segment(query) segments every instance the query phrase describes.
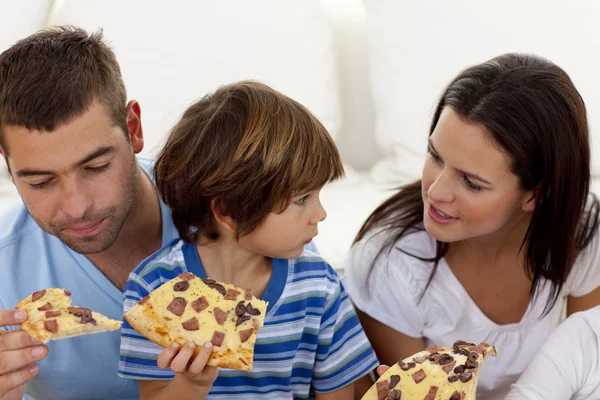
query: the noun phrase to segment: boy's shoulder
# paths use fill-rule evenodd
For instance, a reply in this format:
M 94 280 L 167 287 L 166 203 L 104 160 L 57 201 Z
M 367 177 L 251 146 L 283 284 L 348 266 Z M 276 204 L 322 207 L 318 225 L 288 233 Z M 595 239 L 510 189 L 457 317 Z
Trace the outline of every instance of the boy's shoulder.
M 332 278 L 339 279 L 339 275 L 337 273 L 321 255 L 310 250 L 305 249 L 299 257 L 289 260 L 290 264 L 294 270 L 294 274 L 301 273 L 309 274 Z
M 185 242 L 178 238 L 173 240 L 143 260 L 132 272 L 129 279 L 142 280 L 149 283 L 158 280 L 169 280 L 179 275 L 181 268 L 185 263 L 182 247 Z

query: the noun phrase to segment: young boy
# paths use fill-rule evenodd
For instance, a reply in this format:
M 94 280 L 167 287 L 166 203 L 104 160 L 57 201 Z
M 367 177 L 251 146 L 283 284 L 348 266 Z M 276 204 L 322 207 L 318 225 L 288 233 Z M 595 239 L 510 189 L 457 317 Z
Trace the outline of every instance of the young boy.
M 119 376 L 139 380 L 141 399 L 229 399 L 233 398 L 290 399 L 353 399 L 353 382 L 375 368 L 378 363 L 337 274 L 321 257 L 303 248 L 318 234 L 317 224 L 327 216 L 319 200 L 320 189 L 327 183 L 343 176 L 343 168 L 336 146 L 324 127 L 299 103 L 262 84 L 242 82 L 223 87 L 192 105 L 173 129 L 155 164 L 155 179 L 161 197 L 171 209 L 174 223 L 181 237 L 146 260 L 132 273 L 125 287 L 124 312 L 163 283 L 186 271 L 245 288 L 269 303 L 263 327 L 258 331 L 252 372 L 219 369 L 205 365 L 213 347 L 207 342 L 194 359 L 194 345 L 179 346 L 175 344 L 164 349 L 141 336 L 123 321 Z

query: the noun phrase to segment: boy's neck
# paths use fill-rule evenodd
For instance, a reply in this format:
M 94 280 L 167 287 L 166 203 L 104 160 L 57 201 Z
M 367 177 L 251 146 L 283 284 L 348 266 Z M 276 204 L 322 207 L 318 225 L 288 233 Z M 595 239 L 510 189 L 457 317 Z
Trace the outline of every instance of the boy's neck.
M 251 289 L 253 294 L 258 297 L 262 296 L 269 282 L 272 272 L 272 259 L 259 254 L 253 253 L 242 247 L 236 241 L 221 237 L 217 241 L 206 244 L 196 244 L 196 247 L 207 276 L 218 281 L 229 283 L 241 288 Z

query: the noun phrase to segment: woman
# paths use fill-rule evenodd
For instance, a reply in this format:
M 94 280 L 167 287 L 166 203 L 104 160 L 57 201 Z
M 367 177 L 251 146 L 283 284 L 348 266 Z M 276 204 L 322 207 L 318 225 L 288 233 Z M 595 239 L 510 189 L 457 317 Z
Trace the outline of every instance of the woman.
M 500 357 L 486 361 L 479 383 L 478 399 L 501 399 L 529 363 L 539 345 L 562 319 L 565 306 L 568 314 L 600 304 L 600 251 L 598 234 L 598 200 L 588 193 L 590 174 L 590 153 L 585 105 L 567 74 L 548 60 L 532 55 L 506 54 L 467 69 L 458 75 L 445 90 L 435 110 L 429 136 L 428 155 L 420 181 L 407 185 L 376 209 L 366 221 L 357 236 L 346 263 L 344 282 L 364 328 L 382 364 L 390 365 L 432 344 L 448 345 L 459 339 L 474 342 L 484 341 L 499 347 Z

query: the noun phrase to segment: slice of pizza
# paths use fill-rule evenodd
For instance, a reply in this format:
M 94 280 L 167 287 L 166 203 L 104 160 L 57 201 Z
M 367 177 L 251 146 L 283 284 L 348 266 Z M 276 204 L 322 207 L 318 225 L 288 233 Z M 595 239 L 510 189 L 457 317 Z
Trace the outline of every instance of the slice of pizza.
M 121 322 L 106 317 L 87 308 L 71 306 L 71 294 L 68 290 L 57 288 L 48 288 L 36 292 L 20 301 L 15 307 L 28 312 L 28 319 L 21 324 L 20 328 L 37 339 L 45 343 L 51 340 L 55 340 L 96 333 L 118 330 L 121 326 Z
M 493 346 L 483 343 L 476 345 L 462 341 L 456 341 L 453 346 L 440 347 L 432 346 L 391 366 L 377 381 L 361 399 L 370 400 L 374 399 L 383 400 L 415 399 L 422 400 L 476 400 L 476 390 L 480 369 L 486 356 L 498 356 L 498 350 Z
M 190 341 L 197 344 L 196 355 L 205 342 L 212 342 L 213 350 L 207 365 L 225 368 L 248 371 L 252 369 L 255 342 L 258 330 L 263 326 L 267 303 L 253 296 L 249 290 L 237 288 L 230 284 L 217 282 L 212 279 L 201 279 L 192 273 L 186 272 L 165 283 L 138 302 L 124 316 L 131 326 L 142 335 L 165 348 L 174 342 L 184 345 Z

